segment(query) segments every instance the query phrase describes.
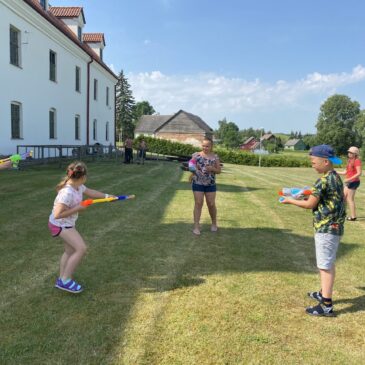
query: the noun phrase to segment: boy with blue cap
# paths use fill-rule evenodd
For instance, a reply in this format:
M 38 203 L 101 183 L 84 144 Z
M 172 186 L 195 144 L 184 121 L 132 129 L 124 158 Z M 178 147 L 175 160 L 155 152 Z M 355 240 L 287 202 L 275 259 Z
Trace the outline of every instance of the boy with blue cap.
M 308 296 L 319 302 L 316 306 L 311 306 L 306 309 L 306 313 L 315 316 L 334 316 L 332 300 L 332 295 L 335 276 L 335 265 L 336 255 L 340 239 L 344 231 L 345 211 L 345 207 L 343 191 L 343 184 L 341 178 L 333 168 L 333 164 L 341 164 L 342 160 L 335 156 L 334 150 L 331 146 L 323 144 L 313 147 L 310 152 L 310 157 L 313 168 L 322 175 L 315 183 L 312 189 L 312 193 L 307 200 L 297 200 L 286 198 L 281 202 L 285 204 L 292 204 L 307 209 L 312 209 L 313 215 L 313 222 L 315 233 L 315 243 L 317 266 L 319 270 L 321 286 L 320 291 L 309 292 Z

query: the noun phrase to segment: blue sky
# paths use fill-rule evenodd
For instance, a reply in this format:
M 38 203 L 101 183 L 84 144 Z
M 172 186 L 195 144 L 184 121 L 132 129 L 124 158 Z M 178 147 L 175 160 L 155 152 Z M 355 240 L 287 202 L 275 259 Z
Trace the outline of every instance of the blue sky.
M 224 118 L 237 124 L 241 129 L 251 127 L 280 132 L 299 131 L 313 133 L 321 104 L 333 93 L 345 94 L 365 108 L 365 2 L 360 0 L 249 0 L 111 0 L 107 1 L 91 0 L 52 0 L 53 6 L 83 6 L 86 20 L 85 32 L 104 32 L 107 44 L 104 54 L 104 61 L 117 73 L 123 69 L 131 85 L 136 101 L 148 100 L 159 114 L 172 114 L 181 109 L 200 115 L 212 128 L 217 128 L 219 120 Z

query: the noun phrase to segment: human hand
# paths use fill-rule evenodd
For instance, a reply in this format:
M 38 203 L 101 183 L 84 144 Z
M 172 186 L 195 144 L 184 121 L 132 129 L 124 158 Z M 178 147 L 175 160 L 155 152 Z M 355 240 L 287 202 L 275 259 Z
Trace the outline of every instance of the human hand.
M 287 197 L 283 197 L 285 196 L 282 197 L 279 199 L 280 203 L 285 204 L 291 204 L 291 199 Z

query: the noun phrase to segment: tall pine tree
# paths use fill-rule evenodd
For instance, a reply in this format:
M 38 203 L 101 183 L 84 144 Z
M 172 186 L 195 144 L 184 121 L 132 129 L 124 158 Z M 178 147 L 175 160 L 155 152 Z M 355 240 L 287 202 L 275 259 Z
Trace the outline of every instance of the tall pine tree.
M 128 137 L 133 138 L 134 134 L 133 113 L 133 109 L 135 102 L 129 83 L 122 70 L 121 69 L 116 87 L 116 114 L 117 132 L 123 141 Z

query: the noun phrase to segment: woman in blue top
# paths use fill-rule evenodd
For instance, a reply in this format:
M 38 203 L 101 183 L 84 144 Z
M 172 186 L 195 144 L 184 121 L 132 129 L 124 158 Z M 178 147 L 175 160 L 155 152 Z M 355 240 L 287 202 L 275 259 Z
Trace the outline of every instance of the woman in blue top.
M 212 222 L 211 229 L 212 233 L 218 231 L 217 222 L 217 209 L 215 204 L 216 192 L 216 188 L 215 175 L 221 173 L 221 168 L 219 158 L 217 155 L 212 152 L 213 144 L 212 140 L 208 138 L 204 138 L 202 145 L 202 151 L 193 154 L 192 157 L 196 164 L 196 170 L 192 177 L 192 189 L 194 196 L 195 203 L 194 210 L 194 226 L 193 233 L 196 235 L 200 235 L 200 219 L 205 196 L 206 202 Z

